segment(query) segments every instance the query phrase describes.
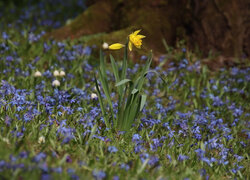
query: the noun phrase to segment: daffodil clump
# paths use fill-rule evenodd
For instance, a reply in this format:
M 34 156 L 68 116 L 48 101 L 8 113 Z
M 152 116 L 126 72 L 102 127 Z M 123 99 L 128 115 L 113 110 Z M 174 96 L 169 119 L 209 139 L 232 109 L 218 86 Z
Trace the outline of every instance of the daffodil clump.
M 105 60 L 104 56 L 102 52 L 100 52 L 100 67 L 98 72 L 99 80 L 101 84 L 103 90 L 106 97 L 105 101 L 101 95 L 101 91 L 98 84 L 97 79 L 96 80 L 96 86 L 98 98 L 104 119 L 105 123 L 108 128 L 115 128 L 116 130 L 127 131 L 129 130 L 136 119 L 140 114 L 143 108 L 146 101 L 146 95 L 142 93 L 144 81 L 149 70 L 150 65 L 152 60 L 152 54 L 148 55 L 148 59 L 141 72 L 138 78 L 134 81 L 126 78 L 127 66 L 127 54 L 128 48 L 131 52 L 134 45 L 137 48 L 141 48 L 142 44 L 142 39 L 146 37 L 143 35 L 139 35 L 140 30 L 137 30 L 129 35 L 126 45 L 119 43 L 114 43 L 107 48 L 111 50 L 116 50 L 120 49 L 124 47 L 125 51 L 121 69 L 123 70 L 119 71 L 120 67 L 116 64 L 115 60 L 111 54 L 110 57 L 112 68 L 116 83 L 117 92 L 118 102 L 117 113 L 115 116 L 113 106 L 116 102 L 111 98 L 110 94 L 111 94 L 109 82 L 107 78 Z M 109 111 L 105 108 L 108 106 Z
M 133 44 L 136 48 L 139 48 L 140 49 L 142 45 L 142 39 L 146 37 L 146 36 L 138 34 L 141 30 L 138 30 L 134 32 L 129 35 L 128 40 L 129 38 L 128 47 L 131 52 L 133 48 Z M 126 46 L 125 45 L 120 43 L 115 43 L 109 46 L 110 51 L 111 50 L 117 50 L 122 48 Z

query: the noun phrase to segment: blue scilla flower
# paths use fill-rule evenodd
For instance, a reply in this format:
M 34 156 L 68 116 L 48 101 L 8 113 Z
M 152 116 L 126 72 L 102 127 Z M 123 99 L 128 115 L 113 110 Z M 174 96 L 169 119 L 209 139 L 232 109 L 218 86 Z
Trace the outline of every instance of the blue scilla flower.
M 202 157 L 201 160 L 201 161 L 206 162 L 210 167 L 212 163 L 210 159 L 206 157 Z
M 189 156 L 184 155 L 180 154 L 178 157 L 178 161 L 183 161 L 189 159 Z
M 74 174 L 71 174 L 70 176 L 72 180 L 79 180 L 80 179 L 78 175 Z
M 72 174 L 75 173 L 75 169 L 69 168 L 68 167 L 67 172 L 68 174 Z
M 105 178 L 106 177 L 106 173 L 103 171 L 99 170 L 99 171 L 95 169 L 96 170 L 93 170 L 92 174 L 96 180 L 101 180 Z
M 120 179 L 119 176 L 113 176 L 112 180 L 119 180 Z
M 174 136 L 175 130 L 170 130 L 168 136 L 170 138 L 172 138 Z
M 2 38 L 5 40 L 9 39 L 9 37 L 7 33 L 6 32 L 2 32 Z
M 92 49 L 92 48 L 88 46 L 84 48 L 82 53 L 85 55 L 91 55 Z
M 146 150 L 142 144 L 136 144 L 134 148 L 134 152 L 137 153 L 144 152 L 142 151 Z
M 114 146 L 109 146 L 108 149 L 109 152 L 111 153 L 115 153 L 119 150 Z
M 236 154 L 233 156 L 236 158 L 237 162 L 239 162 L 243 160 L 245 158 L 242 156 L 240 156 Z
M 171 155 L 167 154 L 166 157 L 171 163 L 172 161 Z
M 32 159 L 37 163 L 41 162 L 40 161 L 45 159 L 46 158 L 46 154 L 42 152 L 38 154 Z
M 26 159 L 28 156 L 28 152 L 24 151 L 23 151 L 19 153 L 19 157 L 23 159 Z
M 123 163 L 120 165 L 120 168 L 126 170 L 127 172 L 130 168 L 131 167 L 127 164 Z
M 8 164 L 3 160 L 1 160 L 0 163 L 0 169 L 2 169 Z
M 43 173 L 48 173 L 49 171 L 49 169 L 47 163 L 43 162 L 45 163 L 39 165 L 39 169 L 42 170 Z
M 178 66 L 179 69 L 183 69 L 187 67 L 188 63 L 188 60 L 187 59 L 183 59 L 179 64 L 179 68 Z
M 140 159 L 143 164 L 147 158 L 148 160 L 149 158 L 150 157 L 148 153 L 144 153 L 140 154 Z
M 51 169 L 54 171 L 52 172 L 61 173 L 62 173 L 62 167 L 59 167 Z
M 148 162 L 148 163 L 150 166 L 154 166 L 159 162 L 159 158 L 156 156 L 151 156 Z
M 6 61 L 8 62 L 12 62 L 14 60 L 13 56 L 6 56 Z
M 147 56 L 143 55 L 142 55 L 140 59 L 144 61 L 145 60 L 147 60 Z
M 231 169 L 231 170 L 235 175 L 241 168 L 242 170 L 243 166 L 236 165 L 236 168 Z
M 221 164 L 226 165 L 230 162 L 226 160 L 222 158 L 223 159 L 218 160 L 218 164 Z
M 206 169 L 203 168 L 199 170 L 199 172 L 201 176 L 205 176 L 206 174 Z
M 66 144 L 70 142 L 71 140 L 75 138 L 76 137 L 72 134 L 67 134 L 66 137 L 65 136 L 62 142 L 62 144 Z
M 194 151 L 198 154 L 196 155 L 201 158 L 204 157 L 205 153 L 205 151 L 201 149 L 197 149 Z
M 53 179 L 50 174 L 46 173 L 42 173 L 41 178 L 41 180 L 52 180 Z
M 44 51 L 45 53 L 49 51 L 51 48 L 50 44 L 49 46 L 45 41 L 43 44 Z
M 132 138 L 133 143 L 134 142 L 138 142 L 137 141 L 141 140 L 141 136 L 138 134 L 134 134 Z
M 162 142 L 161 144 L 160 141 L 158 138 L 154 138 L 153 140 L 152 138 L 152 144 L 150 144 L 150 149 L 153 151 L 157 150 L 157 148 L 162 146 Z
M 234 108 L 233 113 L 234 117 L 238 117 L 242 115 L 243 111 L 242 109 L 238 108 Z
M 95 135 L 92 136 L 92 138 L 96 138 L 99 139 L 104 142 L 105 141 L 105 137 L 100 136 L 95 134 Z
M 28 111 L 30 112 L 25 113 L 23 116 L 23 118 L 24 122 L 28 122 L 32 120 L 34 118 L 34 114 L 31 113 L 33 112 Z
M 239 70 L 237 67 L 233 67 L 231 70 L 231 75 L 235 76 L 236 75 L 238 74 Z
M 15 162 L 19 159 L 18 158 L 12 155 L 10 155 L 9 158 L 11 162 Z

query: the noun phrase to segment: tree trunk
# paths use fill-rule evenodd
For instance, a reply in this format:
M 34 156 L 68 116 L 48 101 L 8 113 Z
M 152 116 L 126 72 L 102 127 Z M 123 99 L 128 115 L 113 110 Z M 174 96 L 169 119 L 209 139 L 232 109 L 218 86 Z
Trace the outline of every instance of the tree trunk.
M 82 36 L 103 33 L 97 37 L 96 36 L 88 42 L 99 44 L 103 41 L 111 43 L 124 41 L 127 35 L 136 29 L 142 29 L 142 34 L 146 35 L 144 46 L 145 52 L 152 48 L 155 52 L 164 53 L 165 49 L 163 48 L 162 39 L 166 40 L 168 44 L 175 45 L 176 41 L 181 39 L 185 39 L 189 48 L 194 48 L 198 45 L 201 51 L 206 55 L 210 52 L 219 53 L 225 56 L 241 57 L 243 54 L 249 57 L 250 53 L 250 0 L 178 0 L 135 0 L 90 0 L 86 2 L 90 7 L 75 19 L 72 23 L 50 33 L 49 35 L 57 39 L 74 38 L 78 38 Z

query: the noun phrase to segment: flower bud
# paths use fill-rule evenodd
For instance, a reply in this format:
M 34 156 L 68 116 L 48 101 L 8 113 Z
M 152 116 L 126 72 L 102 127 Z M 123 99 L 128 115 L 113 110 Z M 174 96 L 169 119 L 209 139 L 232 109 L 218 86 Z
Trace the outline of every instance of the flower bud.
M 45 143 L 45 137 L 44 136 L 40 136 L 38 140 L 39 145 L 40 144 Z
M 57 70 L 56 69 L 53 73 L 54 76 L 56 77 L 60 75 L 59 71 Z
M 110 51 L 111 50 L 118 50 L 126 46 L 124 45 L 119 43 L 115 43 L 109 46 Z
M 8 144 L 9 146 L 10 143 L 8 138 L 3 137 L 2 140 L 4 142 Z
M 41 77 L 42 75 L 40 71 L 36 71 L 34 74 L 34 77 Z
M 97 97 L 98 96 L 94 93 L 91 94 L 91 99 L 96 99 Z
M 55 79 L 52 83 L 52 85 L 58 87 L 56 86 L 60 86 L 60 81 L 56 80 Z
M 62 77 L 65 76 L 65 72 L 64 71 L 60 71 L 60 74 L 58 74 Z
M 105 49 L 109 49 L 109 47 L 108 43 L 104 42 L 102 46 L 104 50 Z

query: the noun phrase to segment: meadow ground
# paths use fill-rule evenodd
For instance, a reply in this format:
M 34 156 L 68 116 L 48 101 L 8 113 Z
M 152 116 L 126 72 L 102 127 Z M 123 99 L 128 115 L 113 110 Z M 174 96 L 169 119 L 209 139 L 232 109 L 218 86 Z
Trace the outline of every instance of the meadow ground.
M 80 40 L 67 40 L 60 42 L 53 40 L 45 40 L 41 37 L 50 29 L 59 27 L 85 9 L 81 1 L 57 1 L 34 3 L 17 8 L 11 4 L 4 6 L 0 2 L 0 78 L 1 82 L 0 89 L 0 179 L 137 179 L 249 179 L 250 170 L 249 166 L 250 112 L 250 66 L 225 68 L 213 72 L 205 66 L 190 52 L 183 47 L 169 52 L 160 58 L 160 64 L 150 68 L 160 75 L 148 72 L 141 93 L 147 95 L 146 104 L 128 132 L 125 132 L 106 127 L 96 92 L 95 83 L 99 61 L 92 54 L 100 51 L 95 47 L 88 47 Z M 117 117 L 117 95 L 115 91 L 115 78 L 112 72 L 111 65 L 107 65 L 107 73 L 113 109 L 113 116 Z M 142 56 L 138 63 L 128 62 L 127 78 L 132 79 L 136 78 L 146 63 L 146 56 Z M 168 60 L 168 53 L 172 53 L 172 61 Z M 105 111 L 110 113 L 110 107 L 105 106 Z M 170 63 L 168 69 L 164 65 L 165 61 Z M 121 62 L 116 59 L 118 66 L 121 67 Z M 101 89 L 101 95 L 105 100 L 105 95 Z M 70 7 L 75 10 L 69 11 Z

